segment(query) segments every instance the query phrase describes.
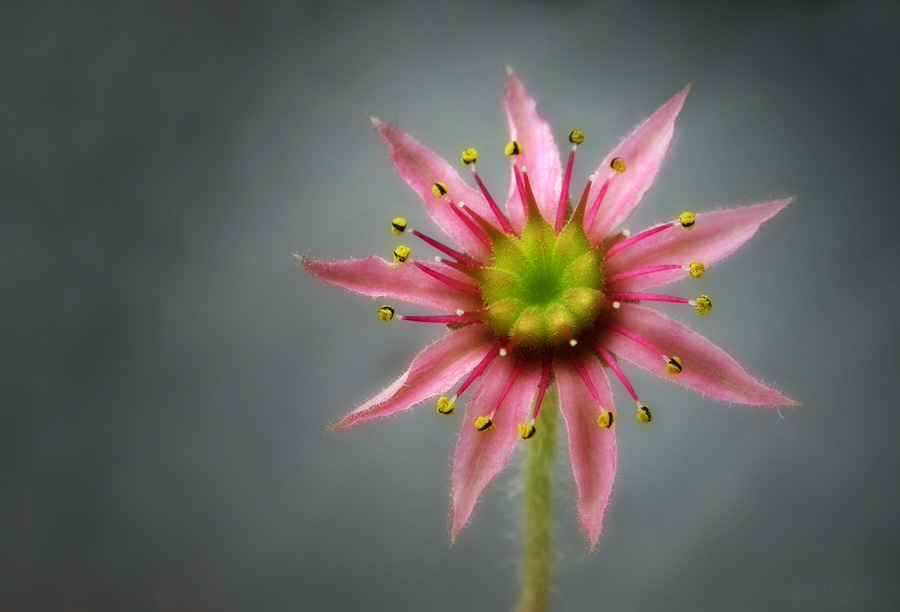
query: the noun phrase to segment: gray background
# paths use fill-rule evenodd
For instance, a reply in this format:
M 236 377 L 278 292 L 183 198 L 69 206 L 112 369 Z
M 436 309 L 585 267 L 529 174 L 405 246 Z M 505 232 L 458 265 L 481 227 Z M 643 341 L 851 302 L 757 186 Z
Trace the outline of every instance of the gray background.
M 627 369 L 657 417 L 650 428 L 624 418 L 619 425 L 620 471 L 598 553 L 589 555 L 577 520 L 569 468 L 561 459 L 555 610 L 887 609 L 900 602 L 898 347 L 898 75 L 900 11 L 896 2 L 756 3 L 746 10 L 700 3 L 447 3 L 423 9 L 412 2 L 303 4 L 170 3 L 115 8 L 96 2 L 62 8 L 11 2 L 0 7 L 0 260 L 2 264 L 2 410 L 0 416 L 0 610 L 510 610 L 516 594 L 518 470 L 512 467 L 488 490 L 471 523 L 451 549 L 447 533 L 450 461 L 460 417 L 439 419 L 430 406 L 337 436 L 325 426 L 390 381 L 438 328 L 377 322 L 371 301 L 325 286 L 295 267 L 291 251 L 337 257 L 389 254 L 397 242 L 385 228 L 396 213 L 435 234 L 412 192 L 397 178 L 366 114 L 397 122 L 451 161 L 464 146 L 482 150 L 481 173 L 499 196 L 507 184 L 502 106 L 505 64 L 514 65 L 563 141 L 573 126 L 588 133 L 576 166 L 577 188 L 597 162 L 632 126 L 690 81 L 694 83 L 663 171 L 629 226 L 633 231 L 689 207 L 698 211 L 798 194 L 800 199 L 739 253 L 695 284 L 673 285 L 676 294 L 712 293 L 717 311 L 704 319 L 667 307 L 735 355 L 752 372 L 804 403 L 798 411 L 769 412 L 717 404 Z

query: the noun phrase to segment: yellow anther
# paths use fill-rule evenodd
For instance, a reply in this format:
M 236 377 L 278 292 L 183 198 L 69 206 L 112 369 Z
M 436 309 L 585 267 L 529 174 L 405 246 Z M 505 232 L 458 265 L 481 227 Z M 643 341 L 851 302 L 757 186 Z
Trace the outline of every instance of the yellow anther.
M 394 249 L 393 255 L 395 264 L 401 264 L 405 263 L 410 255 L 411 250 L 408 246 L 401 245 Z
M 515 156 L 521 154 L 523 150 L 520 144 L 516 141 L 510 141 L 506 146 L 504 152 L 506 156 Z
M 609 165 L 614 170 L 619 173 L 623 173 L 626 170 L 627 166 L 624 160 L 619 157 L 615 157 L 617 158 L 612 159 Z
M 615 412 L 603 410 L 597 420 L 597 423 L 600 427 L 610 429 L 614 423 L 616 418 Z
M 395 311 L 393 308 L 387 305 L 383 305 L 378 311 L 378 315 L 381 320 L 386 322 L 391 321 L 394 315 Z
M 435 182 L 432 188 L 432 192 L 435 197 L 439 198 L 446 194 L 449 190 L 446 184 L 439 182 Z
M 465 149 L 461 154 L 461 160 L 465 165 L 469 165 L 475 163 L 478 158 L 478 154 L 477 150 L 473 148 Z
M 680 222 L 682 226 L 686 229 L 690 230 L 694 226 L 696 221 L 695 214 L 691 212 L 687 211 L 682 213 L 679 217 Z
M 674 356 L 669 359 L 666 366 L 666 370 L 667 374 L 672 375 L 677 375 L 683 371 L 683 365 L 681 360 L 678 356 Z
M 636 418 L 642 423 L 649 423 L 652 419 L 652 415 L 648 406 L 644 405 L 640 405 L 638 409 L 636 414 Z
M 391 230 L 392 234 L 399 236 L 407 229 L 408 223 L 406 219 L 401 217 L 397 217 L 392 220 L 391 225 Z
M 443 396 L 438 399 L 437 406 L 437 412 L 444 415 L 448 415 L 453 413 L 455 406 L 455 402 L 450 401 L 447 397 Z
M 493 427 L 493 423 L 491 419 L 487 416 L 480 416 L 475 420 L 474 425 L 479 432 L 483 432 L 488 430 Z
M 529 439 L 535 435 L 536 430 L 534 425 L 530 423 L 524 423 L 518 425 L 518 432 L 521 437 L 526 440 Z
M 583 132 L 579 130 L 575 129 L 570 132 L 568 136 L 570 143 L 578 145 L 584 142 L 585 137 Z
M 699 278 L 703 276 L 705 272 L 705 265 L 698 261 L 694 261 L 690 263 L 690 275 L 694 278 Z
M 712 307 L 712 304 L 709 296 L 704 294 L 704 295 L 699 296 L 696 300 L 695 310 L 701 315 L 705 315 L 709 313 Z

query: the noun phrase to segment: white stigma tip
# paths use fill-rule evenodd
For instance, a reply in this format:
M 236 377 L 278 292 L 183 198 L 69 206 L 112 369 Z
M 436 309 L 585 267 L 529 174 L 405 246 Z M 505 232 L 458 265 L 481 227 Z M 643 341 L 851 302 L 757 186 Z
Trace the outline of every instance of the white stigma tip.
M 456 311 L 456 315 L 458 316 L 462 316 L 464 314 L 464 310 L 460 309 L 457 309 Z
M 508 354 L 506 349 L 505 348 L 501 348 L 499 351 L 499 355 L 502 357 L 504 357 Z
M 688 303 L 689 305 L 694 306 L 696 307 L 697 303 L 695 300 L 689 300 Z
M 595 180 L 595 176 L 594 174 L 590 174 L 588 178 L 589 181 L 592 182 Z
M 435 256 L 434 259 L 435 262 L 439 263 L 443 263 L 443 259 L 438 256 Z
M 575 347 L 578 343 L 579 342 L 575 339 L 571 339 L 569 342 L 570 346 Z
M 459 201 L 457 205 L 459 208 L 463 208 L 465 205 L 463 201 Z
M 614 301 L 612 304 L 612 307 L 616 309 L 620 308 L 621 304 L 622 303 L 618 301 Z
M 626 238 L 630 237 L 631 234 L 629 230 L 625 229 L 623 229 L 621 233 Z

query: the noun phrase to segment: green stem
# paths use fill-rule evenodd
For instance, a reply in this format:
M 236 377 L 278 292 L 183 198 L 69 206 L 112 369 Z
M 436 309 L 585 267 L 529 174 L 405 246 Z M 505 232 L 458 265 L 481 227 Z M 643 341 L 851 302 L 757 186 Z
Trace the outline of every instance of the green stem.
M 551 555 L 553 466 L 558 412 L 558 396 L 555 386 L 548 390 L 539 414 L 534 437 L 527 441 L 528 452 L 525 475 L 525 514 L 524 519 L 522 581 L 520 612 L 546 612 L 548 603 L 552 565 Z

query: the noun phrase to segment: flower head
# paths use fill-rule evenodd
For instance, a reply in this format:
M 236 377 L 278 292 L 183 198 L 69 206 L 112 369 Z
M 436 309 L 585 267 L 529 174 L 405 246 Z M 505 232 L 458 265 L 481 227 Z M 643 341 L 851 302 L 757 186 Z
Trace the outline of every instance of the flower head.
M 619 365 L 620 360 L 722 401 L 761 406 L 793 405 L 794 401 L 757 381 L 719 347 L 645 303 L 667 302 L 692 306 L 700 316 L 709 313 L 713 302 L 707 294 L 691 299 L 645 292 L 650 288 L 705 274 L 705 269 L 733 252 L 791 201 L 779 200 L 747 207 L 702 213 L 684 212 L 671 221 L 632 235 L 620 229 L 653 181 L 673 135 L 675 122 L 689 89 L 685 88 L 641 124 L 602 161 L 580 193 L 570 193 L 573 162 L 584 135 L 579 129 L 569 132 L 570 152 L 564 169 L 550 128 L 517 76 L 510 71 L 504 101 L 512 138 L 504 150 L 510 161 L 510 190 L 503 210 L 493 199 L 476 170 L 478 152 L 469 148 L 460 154 L 477 188 L 471 186 L 448 164 L 403 131 L 373 119 L 402 177 L 422 198 L 429 214 L 456 245 L 450 247 L 394 218 L 389 227 L 396 236 L 409 232 L 422 242 L 420 252 L 439 251 L 435 264 L 403 244 L 394 251 L 392 262 L 375 257 L 337 262 L 300 258 L 307 269 L 322 280 L 362 294 L 431 308 L 443 314 L 398 314 L 390 303 L 378 309 L 380 319 L 445 324 L 448 334 L 416 355 L 408 370 L 383 391 L 345 416 L 333 428 L 340 429 L 402 411 L 436 396 L 438 414 L 452 414 L 462 395 L 472 388 L 454 459 L 452 482 L 452 538 L 466 525 L 480 492 L 506 464 L 516 445 L 540 435 L 540 409 L 549 386 L 557 384 L 578 494 L 578 512 L 592 545 L 596 544 L 615 475 L 617 416 L 606 371 L 611 371 L 636 404 L 632 411 L 638 423 L 650 423 L 653 415 Z

